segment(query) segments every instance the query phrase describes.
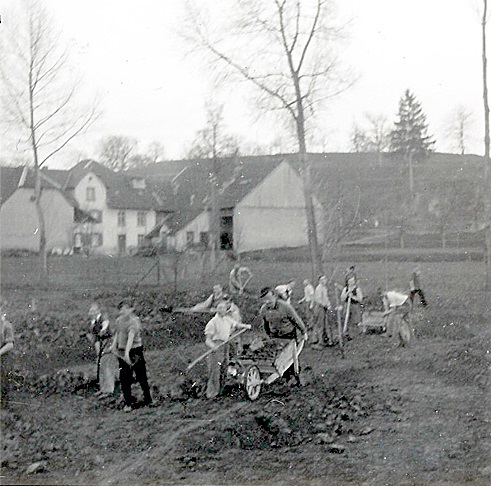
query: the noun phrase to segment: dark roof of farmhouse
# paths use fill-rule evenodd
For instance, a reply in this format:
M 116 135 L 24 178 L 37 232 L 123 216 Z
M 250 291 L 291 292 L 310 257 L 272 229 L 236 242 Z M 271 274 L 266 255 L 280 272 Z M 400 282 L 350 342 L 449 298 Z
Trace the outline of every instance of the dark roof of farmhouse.
M 1 167 L 0 175 L 1 185 L 0 206 L 7 201 L 17 189 L 29 189 L 34 190 L 35 186 L 35 178 L 33 167 L 20 166 L 18 167 Z M 60 192 L 70 205 L 76 208 L 79 206 L 72 194 L 64 189 L 63 183 L 67 176 L 67 171 L 57 170 L 41 169 L 41 189 L 47 189 L 56 190 Z
M 135 188 L 132 184 L 132 177 L 126 172 L 115 172 L 107 168 L 98 162 L 91 160 L 84 160 L 80 162 L 69 171 L 69 176 L 65 183 L 66 189 L 73 189 L 83 178 L 87 173 L 92 172 L 102 181 L 106 188 L 107 202 L 108 207 L 115 209 L 128 209 L 143 210 L 158 209 L 162 207 L 162 202 L 157 194 L 147 186 L 143 188 Z
M 273 170 L 284 160 L 284 156 L 268 156 L 246 157 L 237 156 L 218 160 L 215 169 L 213 160 L 207 159 L 199 159 L 163 162 L 129 172 L 146 178 L 147 182 L 154 192 L 159 192 L 165 207 L 174 214 L 170 225 L 173 232 L 181 229 L 203 212 L 211 208 L 211 194 L 212 182 L 216 183 L 219 208 L 224 209 L 233 208 L 264 179 Z M 217 178 L 212 177 L 216 170 Z
M 0 206 L 4 204 L 17 189 L 18 188 L 18 184 L 24 168 L 22 167 L 0 167 Z

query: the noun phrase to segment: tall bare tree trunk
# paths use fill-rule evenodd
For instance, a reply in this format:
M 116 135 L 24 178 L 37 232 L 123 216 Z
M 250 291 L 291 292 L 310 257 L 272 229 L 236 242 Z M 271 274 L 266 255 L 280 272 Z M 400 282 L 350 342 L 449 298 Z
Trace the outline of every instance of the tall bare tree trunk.
M 216 127 L 213 127 L 213 152 L 212 171 L 213 171 L 211 183 L 212 184 L 211 191 L 211 214 L 210 229 L 211 251 L 210 264 L 211 262 L 211 272 L 214 272 L 217 264 L 217 254 L 219 246 L 219 236 L 220 231 L 219 218 L 218 195 L 218 171 L 219 163 L 216 148 Z
M 487 83 L 487 64 L 486 41 L 487 9 L 487 0 L 483 0 L 482 33 L 482 56 L 483 78 L 483 95 L 485 123 L 484 144 L 485 144 L 484 165 L 484 189 L 483 193 L 485 210 L 484 214 L 485 220 L 485 239 L 486 253 L 485 257 L 486 261 L 486 290 L 490 290 L 491 286 L 491 201 L 490 178 L 489 174 L 491 161 L 490 160 L 490 114 Z
M 305 125 L 304 113 L 298 77 L 294 78 L 297 94 L 297 105 L 298 109 L 296 121 L 299 146 L 299 157 L 302 170 L 305 205 L 307 224 L 307 230 L 311 267 L 312 281 L 315 281 L 323 270 L 321 253 L 320 251 L 317 232 L 317 227 L 315 215 L 315 209 L 313 200 L 312 189 L 311 169 L 310 162 L 307 157 Z
M 413 158 L 413 154 L 411 151 L 408 153 L 408 157 L 409 177 L 409 187 L 411 202 L 411 204 L 413 204 L 414 194 L 414 177 Z
M 35 190 L 34 199 L 38 221 L 39 245 L 39 283 L 45 282 L 48 276 L 47 267 L 46 233 L 46 228 L 45 219 L 41 202 L 42 191 L 40 167 L 38 155 L 38 142 L 36 137 L 34 113 L 35 113 L 34 103 L 32 74 L 30 72 L 29 77 L 30 95 L 29 99 L 30 107 L 30 116 L 29 120 L 30 124 L 30 131 L 31 143 L 33 151 L 35 183 Z

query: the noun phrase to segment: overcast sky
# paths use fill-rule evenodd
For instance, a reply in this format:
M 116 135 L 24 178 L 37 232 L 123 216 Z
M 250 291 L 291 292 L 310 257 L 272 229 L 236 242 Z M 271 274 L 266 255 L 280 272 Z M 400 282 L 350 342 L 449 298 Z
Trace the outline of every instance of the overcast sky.
M 266 144 L 282 134 L 254 114 L 252 102 L 243 94 L 233 96 L 225 89 L 215 91 L 209 74 L 197 57 L 188 56 L 177 33 L 183 17 L 183 0 L 46 0 L 46 4 L 66 37 L 73 42 L 72 62 L 83 75 L 87 93 L 102 95 L 103 116 L 89 135 L 72 146 L 74 150 L 56 161 L 56 166 L 69 167 L 78 161 L 77 150 L 88 156 L 97 157 L 97 140 L 104 135 L 119 134 L 137 137 L 143 146 L 154 140 L 163 143 L 168 158 L 180 158 L 204 122 L 204 102 L 213 96 L 225 104 L 225 122 L 229 131 L 247 142 Z M 460 105 L 472 114 L 472 133 L 468 140 L 468 152 L 483 154 L 483 126 L 480 21 L 477 10 L 478 0 L 337 0 L 340 19 L 352 19 L 342 61 L 359 78 L 354 86 L 330 102 L 319 121 L 318 129 L 323 142 L 315 148 L 327 151 L 348 151 L 350 134 L 354 123 L 363 124 L 365 113 L 386 115 L 390 123 L 395 120 L 399 99 L 406 88 L 411 89 L 422 104 L 438 151 L 456 151 L 455 142 L 447 133 L 453 112 Z M 3 0 L 2 5 L 7 6 L 14 0 Z

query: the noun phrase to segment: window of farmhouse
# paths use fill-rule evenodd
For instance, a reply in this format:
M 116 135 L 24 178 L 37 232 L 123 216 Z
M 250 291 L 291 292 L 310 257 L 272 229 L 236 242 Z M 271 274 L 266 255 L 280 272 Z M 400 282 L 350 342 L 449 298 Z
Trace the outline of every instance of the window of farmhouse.
M 90 211 L 90 213 L 91 217 L 95 220 L 96 223 L 101 223 L 102 221 L 102 211 L 100 210 L 94 210 Z
M 91 242 L 93 247 L 99 247 L 103 245 L 103 235 L 100 233 L 92 233 L 91 237 L 92 241 Z
M 119 211 L 118 214 L 118 225 L 119 227 L 123 227 L 126 226 L 126 215 L 125 211 Z
M 141 234 L 137 236 L 137 243 L 139 247 L 140 247 L 144 246 L 145 242 L 145 235 Z
M 209 233 L 207 232 L 200 232 L 200 244 L 207 248 L 209 243 Z
M 96 199 L 95 188 L 93 187 L 87 187 L 86 190 L 86 201 L 95 201 Z
M 137 226 L 146 226 L 146 219 L 147 213 L 143 211 L 138 211 L 137 216 Z
M 186 234 L 186 241 L 187 245 L 193 245 L 194 243 L 194 232 L 192 231 L 188 231 Z

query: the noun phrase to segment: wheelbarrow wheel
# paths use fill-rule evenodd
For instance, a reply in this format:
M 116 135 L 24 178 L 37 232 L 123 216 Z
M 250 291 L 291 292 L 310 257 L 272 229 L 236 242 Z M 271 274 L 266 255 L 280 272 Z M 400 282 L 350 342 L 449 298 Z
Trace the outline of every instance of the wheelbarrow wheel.
M 245 378 L 244 385 L 246 394 L 248 398 L 252 401 L 256 400 L 260 394 L 262 382 L 259 369 L 256 365 L 251 365 L 247 370 L 245 374 Z

